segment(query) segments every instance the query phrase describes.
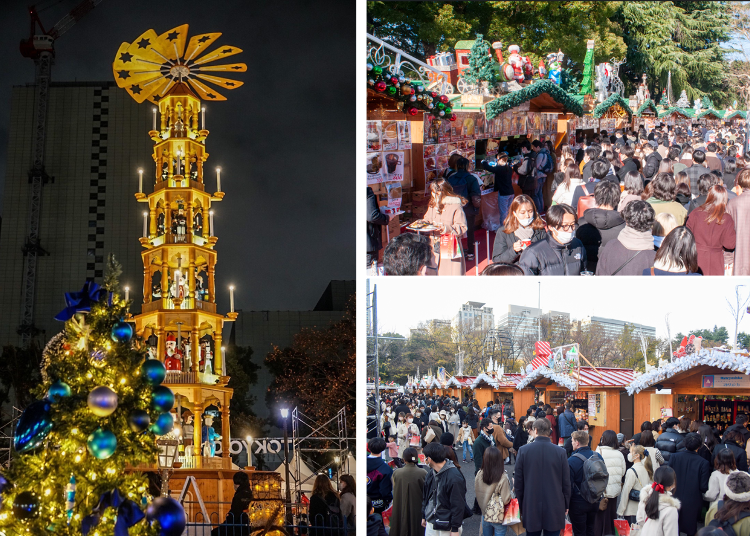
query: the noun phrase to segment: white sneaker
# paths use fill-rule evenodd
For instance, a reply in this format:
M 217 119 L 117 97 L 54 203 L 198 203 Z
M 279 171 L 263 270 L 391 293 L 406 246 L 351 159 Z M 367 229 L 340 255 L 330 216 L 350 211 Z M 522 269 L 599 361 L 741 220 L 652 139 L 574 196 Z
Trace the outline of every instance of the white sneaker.
M 510 459 L 508 456 L 504 461 L 505 464 L 508 464 L 510 460 Z

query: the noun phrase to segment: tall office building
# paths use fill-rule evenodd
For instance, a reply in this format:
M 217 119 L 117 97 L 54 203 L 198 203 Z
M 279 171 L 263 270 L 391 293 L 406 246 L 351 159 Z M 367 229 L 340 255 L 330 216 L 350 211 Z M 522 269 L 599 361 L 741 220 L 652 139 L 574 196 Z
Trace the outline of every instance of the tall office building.
M 455 328 L 461 327 L 466 330 L 472 331 L 477 330 L 488 330 L 494 328 L 494 317 L 493 308 L 489 307 L 485 307 L 485 303 L 479 302 L 467 301 L 459 310 L 452 320 L 451 326 Z
M 507 312 L 502 314 L 498 320 L 497 328 L 502 331 L 510 337 L 515 338 L 519 340 L 529 338 L 536 340 L 540 329 L 540 320 L 560 320 L 564 322 L 570 322 L 570 313 L 551 310 L 543 313 L 542 309 L 527 306 L 515 305 L 509 304 Z
M 151 125 L 151 106 L 137 104 L 126 92 L 117 90 L 113 82 L 52 82 L 49 91 L 45 167 L 51 180 L 43 186 L 40 225 L 40 242 L 46 254 L 38 258 L 34 307 L 34 324 L 39 330 L 38 340 L 42 345 L 64 327 L 53 318 L 64 306 L 63 292 L 80 290 L 86 278 L 101 283 L 108 254 L 113 253 L 123 266 L 121 283 L 130 287 L 130 296 L 136 304 L 142 304 L 143 269 L 139 239 L 143 220 L 142 207 L 134 198 L 138 185 L 137 168 L 142 167 L 146 174 L 153 171 L 152 143 L 148 136 Z M 35 89 L 33 85 L 13 87 L 2 212 L 3 222 L 0 238 L 0 322 L 0 345 L 19 345 L 21 340 L 16 331 L 20 324 L 24 270 L 24 245 L 29 229 L 30 192 L 29 173 L 32 162 Z M 132 313 L 140 313 L 140 306 L 134 304 Z
M 633 326 L 636 334 L 640 331 L 647 338 L 656 338 L 656 329 L 652 326 L 648 326 L 629 321 L 618 320 L 595 316 L 589 316 L 583 318 L 580 322 L 581 326 L 593 325 L 598 325 L 602 327 L 606 336 L 613 337 L 619 336 L 623 331 L 626 324 Z

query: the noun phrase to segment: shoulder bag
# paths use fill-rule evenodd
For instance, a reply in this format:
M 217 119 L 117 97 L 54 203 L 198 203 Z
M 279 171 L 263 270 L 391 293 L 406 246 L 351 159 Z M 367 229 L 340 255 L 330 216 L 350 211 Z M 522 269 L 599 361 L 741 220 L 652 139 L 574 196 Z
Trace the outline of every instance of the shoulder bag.
M 635 490 L 631 488 L 630 493 L 629 491 L 628 499 L 632 501 L 639 502 L 640 500 L 640 490 Z M 641 485 L 641 490 L 643 487 L 643 486 L 642 482 L 641 482 L 637 472 L 633 467 L 629 468 L 634 471 L 636 478 Z
M 642 250 L 639 250 L 633 255 L 623 264 L 614 272 L 612 274 L 613 276 L 616 275 L 636 257 L 640 254 Z

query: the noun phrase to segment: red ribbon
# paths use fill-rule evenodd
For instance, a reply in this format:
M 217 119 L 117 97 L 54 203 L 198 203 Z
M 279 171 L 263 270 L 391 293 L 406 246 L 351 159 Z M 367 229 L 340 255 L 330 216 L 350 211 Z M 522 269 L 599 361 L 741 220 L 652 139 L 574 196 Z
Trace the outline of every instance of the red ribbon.
M 664 493 L 665 491 L 664 486 L 660 484 L 658 484 L 654 482 L 653 484 L 652 482 L 652 489 L 659 493 Z

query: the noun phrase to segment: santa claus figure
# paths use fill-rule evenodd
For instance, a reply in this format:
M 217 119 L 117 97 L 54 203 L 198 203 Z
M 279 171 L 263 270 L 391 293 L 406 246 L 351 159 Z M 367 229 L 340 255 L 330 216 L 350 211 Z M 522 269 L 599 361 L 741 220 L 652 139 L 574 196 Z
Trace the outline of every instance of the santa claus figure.
M 525 80 L 532 80 L 533 76 L 533 70 L 534 72 L 533 64 L 528 56 L 523 58 L 523 65 Z
M 182 351 L 177 348 L 177 343 L 176 338 L 173 333 L 169 333 L 166 338 L 166 354 L 164 363 L 167 371 L 182 372 Z
M 508 49 L 510 55 L 508 61 L 513 69 L 513 77 L 518 83 L 523 82 L 525 78 L 524 73 L 524 63 L 523 59 L 520 55 L 520 47 L 517 45 L 511 45 Z

